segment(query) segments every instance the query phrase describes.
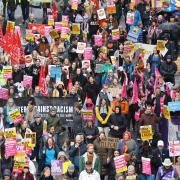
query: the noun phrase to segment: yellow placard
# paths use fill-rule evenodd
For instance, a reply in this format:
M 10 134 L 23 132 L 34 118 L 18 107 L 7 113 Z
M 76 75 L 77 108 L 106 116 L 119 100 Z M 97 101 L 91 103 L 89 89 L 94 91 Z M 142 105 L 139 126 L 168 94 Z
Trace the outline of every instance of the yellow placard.
M 26 40 L 29 41 L 34 41 L 35 37 L 34 34 L 26 34 L 25 37 Z
M 25 139 L 29 139 L 30 137 L 31 141 L 31 147 L 34 148 L 36 144 L 36 132 L 32 132 L 30 133 L 26 133 L 25 135 Z
M 52 39 L 60 38 L 59 37 L 59 36 L 58 32 L 54 29 L 55 30 L 50 31 L 50 33 L 49 33 Z
M 162 40 L 157 40 L 157 49 L 160 51 L 164 51 L 165 49 L 166 41 Z
M 152 126 L 150 125 L 146 126 L 142 126 L 140 127 L 141 139 L 144 140 L 149 140 L 153 139 Z
M 5 137 L 5 139 L 11 139 L 16 138 L 16 128 L 15 127 L 13 128 L 9 128 L 5 129 L 4 135 Z
M 163 110 L 163 114 L 165 119 L 170 120 L 171 118 L 169 108 L 168 106 L 164 105 Z
M 110 14 L 115 14 L 116 12 L 116 6 L 114 5 L 108 5 L 107 8 L 107 13 Z
M 117 174 L 127 171 L 127 166 L 124 166 L 124 167 L 117 169 L 116 168 L 116 172 Z
M 73 23 L 72 26 L 72 34 L 78 34 L 76 35 L 80 34 L 80 23 Z
M 15 110 L 9 112 L 9 114 L 11 118 L 13 121 L 20 117 L 21 117 L 21 113 L 20 113 L 19 109 L 15 109 Z
M 48 26 L 54 26 L 54 19 L 48 19 Z
M 13 34 L 15 27 L 15 22 L 11 21 L 7 21 L 6 31 L 9 27 L 10 28 L 10 32 L 12 32 Z
M 3 73 L 6 74 L 12 73 L 12 66 L 3 66 Z

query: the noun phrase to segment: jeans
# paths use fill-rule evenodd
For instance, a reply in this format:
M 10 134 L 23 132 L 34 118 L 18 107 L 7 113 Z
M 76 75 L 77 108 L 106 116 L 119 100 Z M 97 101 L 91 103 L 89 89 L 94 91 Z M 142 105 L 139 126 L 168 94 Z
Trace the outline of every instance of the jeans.
M 25 22 L 29 17 L 29 2 L 24 2 L 26 3 L 22 3 L 21 6 L 22 11 L 23 19 Z
M 140 176 L 141 180 L 154 180 L 155 178 L 155 176 L 153 175 L 148 175 L 140 174 Z

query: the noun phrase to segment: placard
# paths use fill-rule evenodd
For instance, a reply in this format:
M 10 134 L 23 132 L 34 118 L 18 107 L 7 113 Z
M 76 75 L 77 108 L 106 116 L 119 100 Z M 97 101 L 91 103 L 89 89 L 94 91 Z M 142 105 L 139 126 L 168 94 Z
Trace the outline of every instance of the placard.
M 170 111 L 173 112 L 180 111 L 180 101 L 175 101 L 173 102 L 168 102 L 168 106 Z
M 5 155 L 9 157 L 12 156 L 14 156 L 16 153 L 16 149 L 17 143 L 15 138 L 11 138 L 13 139 L 6 139 L 5 144 Z
M 116 14 L 116 8 L 115 4 L 110 4 L 112 5 L 107 5 L 107 13 L 110 14 Z
M 83 54 L 85 50 L 86 46 L 86 43 L 80 42 L 78 42 L 77 47 L 76 53 Z
M 26 139 L 31 138 L 32 147 L 34 148 L 36 145 L 36 132 L 31 132 L 29 133 L 25 133 L 25 137 Z
M 6 128 L 4 134 L 6 140 L 9 139 L 16 139 L 16 128 L 14 127 L 12 128 Z
M 126 176 L 126 180 L 136 180 L 136 175 L 131 175 L 133 176 Z
M 72 34 L 74 34 L 79 35 L 80 33 L 80 23 L 73 23 L 72 26 Z
M 119 140 L 118 138 L 112 138 L 108 137 L 105 139 L 100 141 L 100 146 L 101 148 L 105 148 L 112 149 L 112 148 L 117 149 Z
M 88 70 L 89 72 L 91 69 L 91 65 L 90 60 L 83 60 L 82 63 L 82 68 L 84 68 Z
M 95 35 L 94 38 L 94 42 L 96 46 L 100 47 L 104 44 L 103 43 L 102 35 Z
M 142 173 L 149 175 L 151 175 L 151 159 L 149 158 L 145 158 L 143 157 L 141 158 L 142 162 Z
M 50 18 L 52 19 L 48 19 L 48 26 L 54 26 L 54 19 Z
M 91 47 L 87 47 L 84 52 L 84 59 L 87 60 L 92 60 L 92 54 L 93 52 Z
M 94 114 L 92 110 L 82 110 L 82 116 L 84 121 L 89 121 L 87 120 L 93 121 L 94 117 Z
M 106 19 L 106 14 L 104 9 L 103 8 L 98 10 L 97 9 L 98 18 L 99 20 Z
M 9 93 L 8 89 L 4 88 L 0 88 L 0 98 L 3 99 L 7 100 L 9 97 Z
M 152 128 L 152 126 L 150 125 L 146 126 L 140 126 L 141 139 L 144 140 L 149 140 L 153 139 Z
M 113 30 L 112 31 L 112 40 L 119 40 L 120 36 L 120 34 L 119 29 L 115 29 Z
M 134 12 L 128 12 L 127 15 L 126 23 L 129 25 L 132 25 L 134 21 Z
M 51 163 L 51 172 L 52 176 L 61 176 L 62 174 L 62 161 L 58 160 L 52 160 Z
M 61 67 L 57 66 L 51 66 L 50 69 L 50 77 L 55 78 L 59 78 L 60 79 L 62 72 Z
M 115 167 L 116 171 L 117 174 L 127 171 L 127 163 L 126 163 L 124 155 L 120 155 L 122 156 L 115 157 L 114 160 Z
M 23 120 L 22 117 L 22 116 L 19 109 L 17 108 L 9 112 L 9 115 L 12 120 L 14 124 L 18 124 Z
M 69 28 L 67 27 L 61 27 L 61 38 L 63 39 L 67 39 L 68 38 Z
M 3 66 L 3 75 L 6 80 L 13 78 L 12 77 L 12 66 Z
M 180 141 L 169 141 L 169 156 L 171 157 L 180 156 Z
M 60 38 L 59 37 L 59 36 L 58 32 L 54 29 L 55 30 L 51 30 L 49 33 L 52 39 Z
M 171 118 L 169 108 L 168 106 L 164 105 L 163 108 L 163 114 L 165 119 L 170 120 Z
M 62 26 L 62 22 L 55 22 L 55 31 L 56 29 L 59 33 L 61 30 Z
M 23 85 L 25 88 L 30 87 L 32 87 L 32 81 L 33 77 L 32 76 L 24 75 L 23 78 Z
M 165 46 L 167 41 L 161 40 L 157 40 L 157 49 L 160 51 L 164 51 L 165 50 Z
M 7 31 L 9 27 L 10 28 L 10 32 L 13 33 L 15 28 L 15 22 L 13 21 L 7 21 L 7 24 L 6 29 Z

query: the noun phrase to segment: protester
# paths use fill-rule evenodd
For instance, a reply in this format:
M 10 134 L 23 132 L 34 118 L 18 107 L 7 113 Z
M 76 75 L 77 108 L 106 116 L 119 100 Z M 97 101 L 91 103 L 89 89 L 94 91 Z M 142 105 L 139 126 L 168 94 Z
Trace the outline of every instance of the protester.
M 179 57 L 179 8 L 178 1 L 165 2 L 117 0 L 113 1 L 85 0 L 80 1 L 70 0 L 41 1 L 42 8 L 37 8 L 39 2 L 23 0 L 19 2 L 15 0 L 1 0 L 0 5 L 0 135 L 0 179 L 59 179 L 89 179 L 93 180 L 138 179 L 167 179 L 172 178 L 176 179 L 179 172 L 179 127 L 179 74 L 180 70 Z M 18 11 L 20 6 L 22 14 Z M 168 159 L 170 156 L 173 163 Z

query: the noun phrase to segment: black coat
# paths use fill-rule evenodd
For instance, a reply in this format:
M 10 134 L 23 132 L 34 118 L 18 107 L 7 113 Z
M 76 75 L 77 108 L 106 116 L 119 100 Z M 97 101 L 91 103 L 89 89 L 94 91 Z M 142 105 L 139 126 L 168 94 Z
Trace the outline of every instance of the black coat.
M 155 172 L 156 174 L 158 170 L 158 168 L 162 165 L 162 161 L 163 162 L 165 158 L 169 158 L 169 153 L 168 149 L 166 149 L 164 148 L 161 153 L 160 150 L 158 148 L 154 150 L 153 153 L 153 164 Z
M 84 134 L 86 137 L 86 140 L 87 144 L 92 143 L 93 143 L 94 139 L 95 140 L 99 133 L 98 128 L 96 127 L 88 128 L 90 127 L 85 127 L 84 130 Z M 88 135 L 89 137 L 89 135 L 93 136 L 91 139 L 87 138 Z
M 87 82 L 84 88 L 85 94 L 87 97 L 92 99 L 94 105 L 95 103 L 96 105 L 96 101 L 99 91 L 99 86 L 95 83 L 91 84 L 90 82 Z
M 23 76 L 24 74 L 22 70 L 18 70 L 17 72 L 13 72 L 12 76 L 13 78 L 13 82 L 15 83 L 20 82 L 20 84 L 22 80 L 23 82 Z
M 113 113 L 110 117 L 108 124 L 109 124 L 110 130 L 110 135 L 114 137 L 121 138 L 123 137 L 123 133 L 125 132 L 127 124 L 127 122 L 124 116 L 119 114 Z M 113 130 L 115 129 L 111 128 L 112 125 L 117 126 L 118 126 L 119 129 L 117 130 Z

